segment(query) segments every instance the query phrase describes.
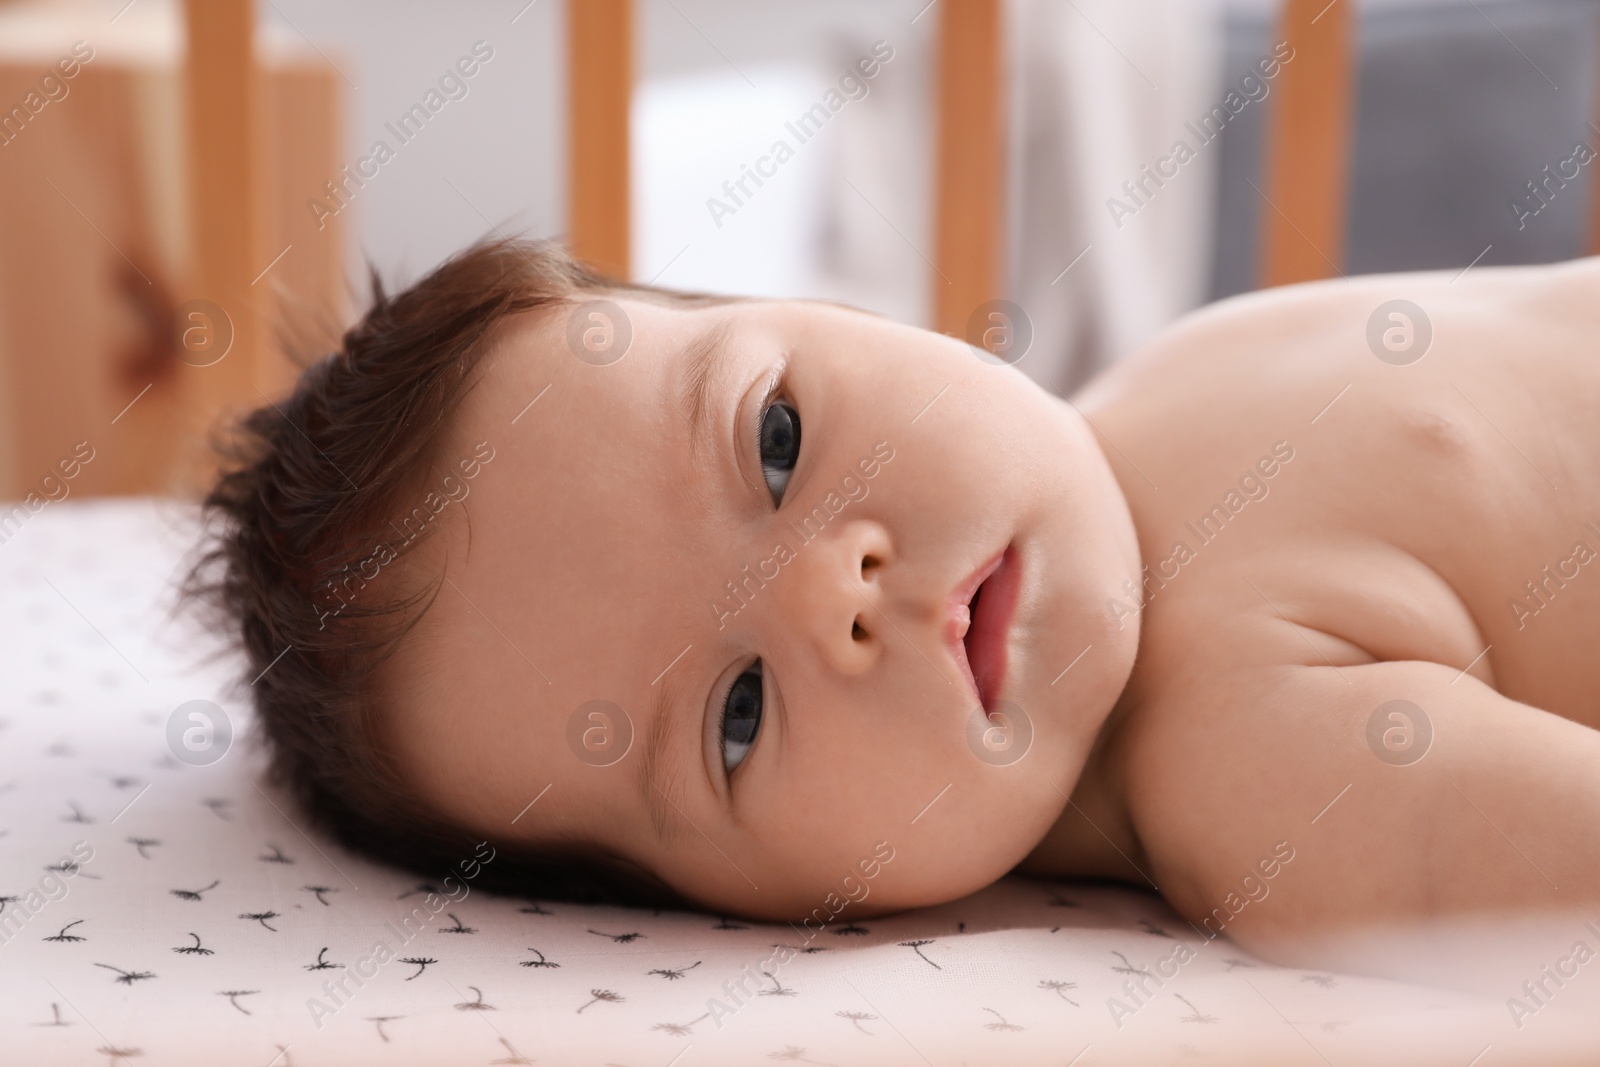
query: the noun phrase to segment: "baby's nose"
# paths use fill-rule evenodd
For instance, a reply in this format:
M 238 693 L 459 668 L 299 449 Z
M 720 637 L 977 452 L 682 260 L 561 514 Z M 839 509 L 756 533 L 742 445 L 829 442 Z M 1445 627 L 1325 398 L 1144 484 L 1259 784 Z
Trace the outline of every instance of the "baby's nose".
M 893 548 L 886 528 L 871 520 L 855 520 L 824 530 L 798 548 L 787 579 L 780 581 L 780 594 L 785 602 L 784 616 L 817 650 L 827 664 L 844 674 L 858 674 L 869 668 L 883 651 L 880 630 L 886 628 L 880 608 L 882 597 L 880 581 L 885 566 L 893 560 Z

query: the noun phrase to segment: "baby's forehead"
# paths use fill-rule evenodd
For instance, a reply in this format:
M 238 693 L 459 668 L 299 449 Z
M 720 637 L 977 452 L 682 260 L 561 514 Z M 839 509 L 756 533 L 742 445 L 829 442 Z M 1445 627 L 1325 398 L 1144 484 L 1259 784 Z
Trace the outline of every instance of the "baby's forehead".
M 477 820 L 496 818 L 542 762 L 568 756 L 564 732 L 568 713 L 594 699 L 645 708 L 653 695 L 650 680 L 675 654 L 705 608 L 688 591 L 712 581 L 695 571 L 695 545 L 711 488 L 699 478 L 683 401 L 682 350 L 726 320 L 722 307 L 684 309 L 623 305 L 636 332 L 627 354 L 609 366 L 586 362 L 564 347 L 564 314 L 531 316 L 495 339 L 494 363 L 462 404 L 461 417 L 441 449 L 436 466 L 454 468 L 462 455 L 479 459 L 446 536 L 438 594 L 389 674 L 395 745 L 424 792 Z M 622 803 L 633 790 L 607 789 L 601 803 Z M 518 763 L 507 753 L 537 753 Z
M 702 340 L 723 333 L 727 319 L 721 308 L 668 308 L 639 301 L 586 301 L 517 323 L 497 337 L 482 380 L 465 399 L 445 458 L 486 445 L 497 457 L 486 465 L 466 512 L 489 523 L 508 518 L 518 529 L 518 545 L 535 543 L 560 556 L 589 551 L 676 499 L 684 487 L 670 484 L 691 472 L 682 466 L 690 442 L 685 393 L 694 383 L 686 380 L 688 354 Z M 579 333 L 603 331 L 626 346 L 614 359 L 595 360 Z M 582 526 L 582 539 L 569 536 Z
M 884 324 L 884 320 L 849 306 L 820 301 L 774 300 L 741 297 L 673 299 L 661 294 L 634 294 L 623 291 L 604 291 L 574 297 L 497 323 L 483 362 L 487 377 L 503 385 L 509 380 L 577 381 L 613 387 L 646 379 L 649 373 L 668 374 L 696 353 L 696 342 L 704 342 L 712 331 L 755 332 L 793 339 L 819 329 L 842 328 L 854 334 Z
M 730 408 L 733 381 L 758 361 L 783 362 L 810 338 L 840 336 L 853 339 L 878 322 L 865 314 L 833 305 L 795 301 L 731 300 L 724 302 L 682 303 L 610 293 L 576 299 L 508 319 L 492 333 L 477 381 L 452 418 L 446 451 L 467 449 L 480 440 L 507 440 L 539 451 L 536 476 L 556 483 L 587 470 L 617 489 L 627 474 L 649 459 L 681 458 L 690 464 L 717 457 L 703 442 L 720 439 L 715 419 L 729 413 L 709 411 L 715 400 Z
M 494 430 L 524 434 L 548 423 L 603 414 L 617 403 L 632 403 L 662 388 L 693 333 L 716 310 L 651 304 L 615 294 L 602 297 L 578 297 L 509 317 L 493 326 L 474 376 L 475 382 L 450 417 L 446 436 L 453 448 Z

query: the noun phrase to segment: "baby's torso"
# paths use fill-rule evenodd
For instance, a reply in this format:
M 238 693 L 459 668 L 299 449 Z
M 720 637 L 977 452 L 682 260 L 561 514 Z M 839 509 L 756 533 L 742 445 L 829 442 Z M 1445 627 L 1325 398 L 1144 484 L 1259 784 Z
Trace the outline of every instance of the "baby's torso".
M 1128 698 L 1136 705 L 1180 685 L 1227 685 L 1230 674 L 1275 663 L 1342 666 L 1384 660 L 1429 660 L 1469 672 L 1509 697 L 1600 728 L 1600 658 L 1590 654 L 1600 640 L 1600 285 L 1600 259 L 1557 266 L 1362 278 L 1261 294 L 1201 312 L 1073 399 L 1098 432 L 1130 502 L 1146 566 L 1143 583 L 1108 608 L 1144 632 Z M 1266 609 L 1295 624 L 1295 639 L 1263 644 L 1229 622 Z

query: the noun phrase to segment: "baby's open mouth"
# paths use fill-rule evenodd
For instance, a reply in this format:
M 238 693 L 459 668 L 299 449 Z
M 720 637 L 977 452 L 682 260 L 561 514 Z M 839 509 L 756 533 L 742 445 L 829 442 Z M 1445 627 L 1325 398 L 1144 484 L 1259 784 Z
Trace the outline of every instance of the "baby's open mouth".
M 949 634 L 953 655 L 971 681 L 980 702 L 987 712 L 993 713 L 1003 685 L 1007 658 L 1007 637 L 1018 594 L 1020 576 L 1015 549 L 1009 546 L 978 569 L 953 595 Z

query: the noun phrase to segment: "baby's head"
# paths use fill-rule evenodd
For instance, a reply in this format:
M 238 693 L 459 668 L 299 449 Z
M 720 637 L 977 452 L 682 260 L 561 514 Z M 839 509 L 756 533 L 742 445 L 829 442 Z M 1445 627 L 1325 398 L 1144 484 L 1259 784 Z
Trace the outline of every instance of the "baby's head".
M 227 609 L 248 653 L 252 693 L 277 773 L 344 842 L 421 869 L 451 867 L 487 838 L 498 850 L 489 870 L 533 897 L 685 901 L 755 918 L 794 919 L 846 897 L 864 914 L 951 900 L 992 882 L 1025 858 L 1061 814 L 1132 666 L 1138 626 L 1118 624 L 1111 606 L 1140 568 L 1129 511 L 1090 429 L 1072 408 L 960 342 L 834 304 L 715 299 L 605 283 L 550 246 L 503 241 L 475 246 L 401 294 L 376 300 L 336 352 L 305 370 L 291 397 L 250 414 L 208 504 L 224 526 L 195 583 Z M 985 576 L 969 632 L 964 630 L 973 582 Z

